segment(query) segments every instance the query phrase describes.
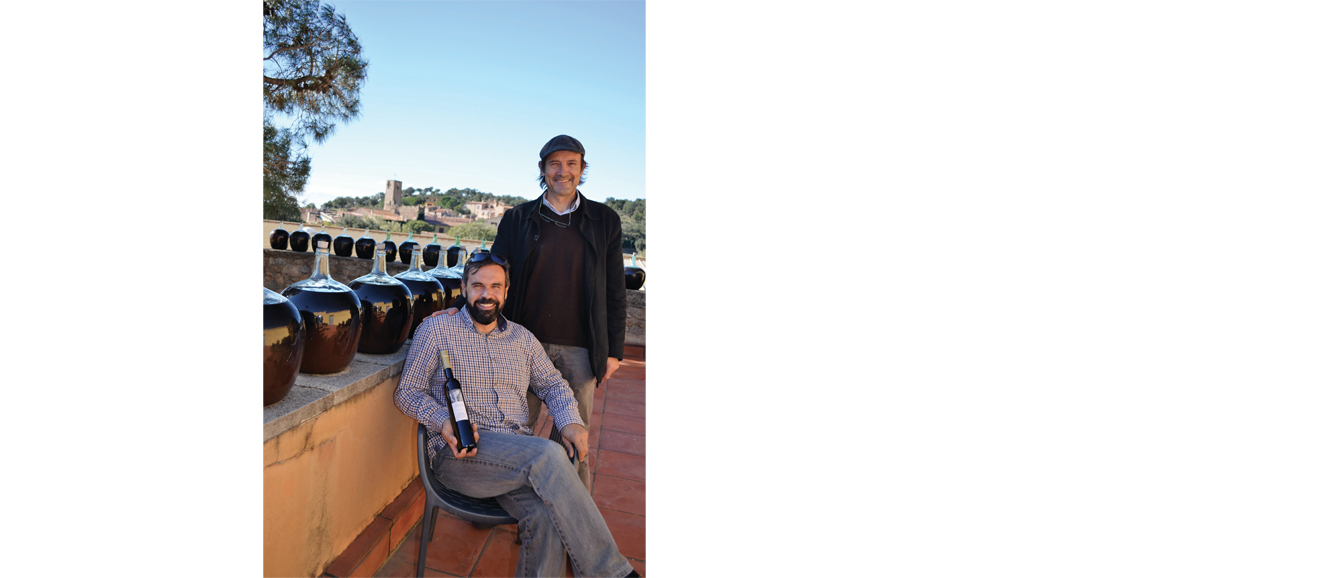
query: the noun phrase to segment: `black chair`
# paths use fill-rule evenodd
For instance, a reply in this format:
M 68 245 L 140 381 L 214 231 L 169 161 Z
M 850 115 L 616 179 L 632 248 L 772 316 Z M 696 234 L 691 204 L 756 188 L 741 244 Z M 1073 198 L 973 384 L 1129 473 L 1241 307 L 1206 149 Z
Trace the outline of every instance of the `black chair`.
M 423 423 L 417 426 L 417 443 L 418 465 L 426 496 L 426 500 L 416 576 L 422 577 L 426 558 L 427 546 L 432 536 L 438 508 L 444 509 L 451 514 L 481 527 L 489 527 L 505 524 L 515 524 L 519 521 L 512 517 L 492 498 L 479 499 L 470 497 L 448 488 L 436 479 L 428 462 L 426 445 L 427 431 Z

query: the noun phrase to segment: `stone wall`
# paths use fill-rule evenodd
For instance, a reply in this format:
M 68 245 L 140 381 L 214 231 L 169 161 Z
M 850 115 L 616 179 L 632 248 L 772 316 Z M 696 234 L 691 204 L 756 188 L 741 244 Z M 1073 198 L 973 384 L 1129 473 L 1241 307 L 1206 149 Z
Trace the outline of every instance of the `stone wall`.
M 627 307 L 625 344 L 645 347 L 645 315 L 646 291 L 632 290 L 627 289 L 626 294 L 626 303 Z

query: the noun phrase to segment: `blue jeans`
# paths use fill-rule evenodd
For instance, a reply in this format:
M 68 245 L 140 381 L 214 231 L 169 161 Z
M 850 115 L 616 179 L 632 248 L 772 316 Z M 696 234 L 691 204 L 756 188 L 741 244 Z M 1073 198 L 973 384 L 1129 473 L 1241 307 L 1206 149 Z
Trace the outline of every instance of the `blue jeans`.
M 576 576 L 624 577 L 632 571 L 630 563 L 618 550 L 604 519 L 580 480 L 564 446 L 540 437 L 481 431 L 476 456 L 457 460 L 445 449 L 434 462 L 435 474 L 448 486 L 467 495 L 480 498 L 493 497 L 517 520 L 521 541 L 516 576 L 565 576 L 565 557 L 570 556 Z
M 589 353 L 587 348 L 544 343 L 542 346 L 553 364 L 567 381 L 577 401 L 580 417 L 588 431 L 593 431 L 590 418 L 593 410 L 595 389 L 597 385 L 597 379 L 590 364 Z M 527 393 L 527 402 L 529 409 L 529 427 L 533 430 L 541 409 L 542 401 L 531 388 Z M 582 458 L 577 467 L 577 474 L 587 490 L 592 488 L 588 463 Z

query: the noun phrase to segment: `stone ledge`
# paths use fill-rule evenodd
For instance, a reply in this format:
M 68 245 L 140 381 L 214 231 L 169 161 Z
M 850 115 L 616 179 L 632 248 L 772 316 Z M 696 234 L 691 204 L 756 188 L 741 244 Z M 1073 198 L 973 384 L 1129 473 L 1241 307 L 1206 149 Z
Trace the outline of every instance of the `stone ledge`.
M 407 341 L 397 353 L 389 355 L 374 355 L 357 353 L 349 367 L 339 373 L 318 375 L 299 373 L 291 392 L 279 402 L 263 409 L 263 433 L 265 442 L 321 414 L 331 408 L 401 373 L 411 342 Z

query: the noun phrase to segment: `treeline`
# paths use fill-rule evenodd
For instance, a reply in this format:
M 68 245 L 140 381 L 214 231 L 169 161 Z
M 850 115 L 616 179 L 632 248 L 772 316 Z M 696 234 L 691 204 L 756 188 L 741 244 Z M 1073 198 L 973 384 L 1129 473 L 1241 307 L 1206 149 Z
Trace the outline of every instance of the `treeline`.
M 361 207 L 375 208 L 379 209 L 383 208 L 385 193 L 380 191 L 378 194 L 361 197 L 337 197 L 322 204 L 320 208 L 325 211 L 335 209 L 351 209 Z
M 603 202 L 619 214 L 622 223 L 623 251 L 627 253 L 638 252 L 644 252 L 646 243 L 645 237 L 646 223 L 646 199 L 626 200 L 609 197 Z

